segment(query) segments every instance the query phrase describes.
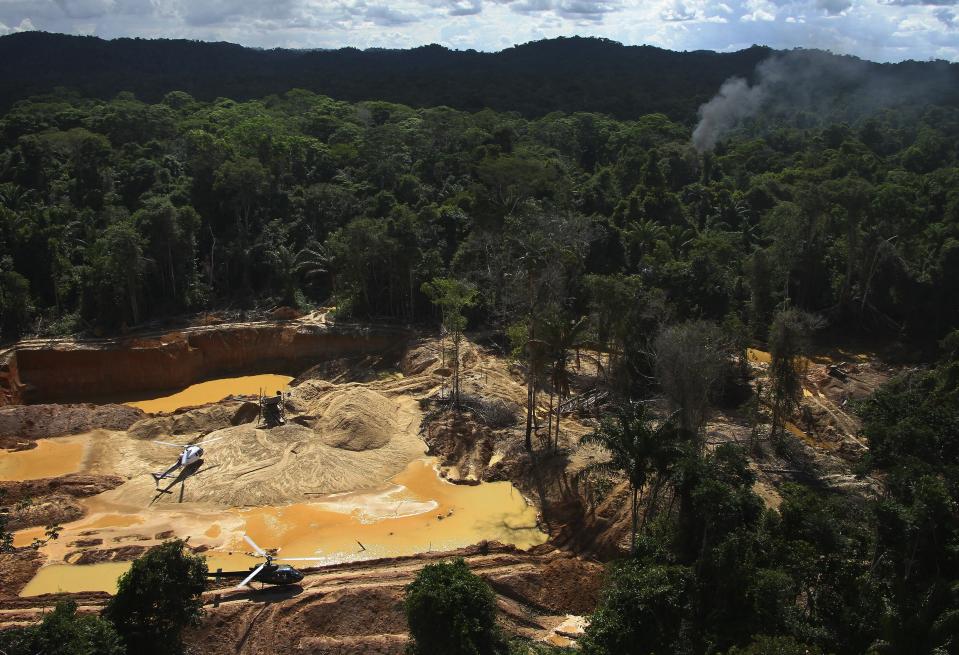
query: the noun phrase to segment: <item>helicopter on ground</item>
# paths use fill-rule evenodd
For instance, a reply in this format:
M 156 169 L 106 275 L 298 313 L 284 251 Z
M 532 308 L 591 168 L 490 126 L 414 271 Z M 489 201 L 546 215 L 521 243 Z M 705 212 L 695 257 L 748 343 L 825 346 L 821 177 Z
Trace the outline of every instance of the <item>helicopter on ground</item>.
M 219 437 L 195 444 L 182 445 L 161 441 L 154 441 L 151 443 L 178 448 L 182 450 L 177 460 L 172 466 L 162 473 L 150 473 L 158 485 L 162 479 L 171 477 L 174 472 L 181 468 L 186 469 L 200 462 L 204 452 L 203 446 L 223 438 Z
M 303 574 L 292 566 L 284 564 L 280 565 L 274 563 L 275 560 L 292 561 L 320 561 L 322 558 L 277 558 L 257 545 L 249 536 L 244 535 L 244 539 L 254 550 L 256 554 L 266 559 L 264 563 L 247 571 L 224 571 L 220 569 L 208 575 L 218 580 L 222 578 L 244 578 L 236 588 L 240 589 L 246 587 L 254 581 L 264 584 L 279 585 L 286 585 L 298 583 L 304 578 Z

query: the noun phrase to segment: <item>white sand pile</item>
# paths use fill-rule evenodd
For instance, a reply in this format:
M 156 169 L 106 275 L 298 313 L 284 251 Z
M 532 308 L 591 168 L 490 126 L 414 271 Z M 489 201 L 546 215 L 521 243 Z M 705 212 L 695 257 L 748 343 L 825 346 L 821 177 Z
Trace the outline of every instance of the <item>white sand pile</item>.
M 325 444 L 333 447 L 354 451 L 364 451 L 382 448 L 387 445 L 398 431 L 396 419 L 398 411 L 396 403 L 377 392 L 361 387 L 355 387 L 339 393 L 326 394 L 315 406 L 311 407 L 312 413 L 321 417 L 315 428 Z
M 170 484 L 168 493 L 157 494 L 148 472 L 163 470 L 176 459 L 177 451 L 147 441 L 121 437 L 123 444 L 114 443 L 122 459 L 121 469 L 135 477 L 112 493 L 116 501 L 145 507 L 152 503 L 204 502 L 224 506 L 272 505 L 308 501 L 318 495 L 381 488 L 394 475 L 404 470 L 411 461 L 422 456 L 426 448 L 418 433 L 421 416 L 417 403 L 408 396 L 389 397 L 358 385 L 330 385 L 323 383 L 293 394 L 292 404 L 305 410 L 303 414 L 289 412 L 287 425 L 268 429 L 257 428 L 255 423 L 231 426 L 203 436 L 202 441 L 217 440 L 207 446 L 203 465 L 196 474 L 181 483 L 164 481 L 163 488 Z M 160 436 L 161 440 L 187 443 L 187 437 Z

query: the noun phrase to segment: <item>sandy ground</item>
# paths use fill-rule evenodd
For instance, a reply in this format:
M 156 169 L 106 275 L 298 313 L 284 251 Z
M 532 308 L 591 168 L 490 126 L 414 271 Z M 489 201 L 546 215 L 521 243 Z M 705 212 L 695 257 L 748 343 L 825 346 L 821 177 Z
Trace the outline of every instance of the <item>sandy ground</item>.
M 302 404 L 305 412 L 296 414 L 306 425 L 292 421 L 272 429 L 258 428 L 254 422 L 209 431 L 198 441 L 205 444 L 204 464 L 193 475 L 161 483 L 160 489 L 170 493 L 157 493 L 150 471 L 163 471 L 178 455 L 177 449 L 155 443 L 156 439 L 136 440 L 117 433 L 94 443 L 99 470 L 123 470 L 134 477 L 103 499 L 119 507 L 142 508 L 154 504 L 177 503 L 208 503 L 223 507 L 274 505 L 300 501 L 308 494 L 328 494 L 374 488 L 403 470 L 412 460 L 423 455 L 425 447 L 417 435 L 420 417 L 414 400 L 403 397 L 389 398 L 361 387 L 332 388 Z M 166 437 L 160 441 L 185 444 L 196 440 Z M 294 393 L 295 403 L 302 397 Z
M 243 555 L 242 533 L 250 534 L 266 547 L 280 547 L 285 556 L 316 556 L 326 563 L 454 548 L 491 538 L 528 547 L 547 539 L 538 527 L 536 510 L 506 481 L 473 486 L 457 486 L 438 478 L 419 432 L 424 415 L 419 401 L 440 391 L 444 377 L 425 370 L 408 378 L 399 372 L 374 375 L 369 383 L 308 380 L 296 386 L 285 400 L 287 424 L 269 429 L 259 424 L 255 404 L 242 397 L 143 418 L 124 430 L 99 430 L 74 438 L 83 448 L 82 462 L 63 460 L 66 467 L 97 479 L 121 472 L 122 478 L 93 497 L 34 502 L 34 507 L 60 506 L 64 511 L 16 534 L 16 545 L 22 547 L 44 537 L 44 524 L 59 522 L 64 527 L 60 538 L 39 548 L 47 563 L 24 593 L 32 594 L 61 589 L 110 589 L 123 564 L 169 536 L 190 537 L 190 545 L 209 555 L 212 568 L 241 569 L 259 562 Z M 156 442 L 207 444 L 202 465 L 156 487 L 148 472 L 164 470 L 178 455 L 177 449 Z M 59 563 L 98 563 L 87 567 L 66 566 Z M 44 450 L 62 438 L 40 443 Z

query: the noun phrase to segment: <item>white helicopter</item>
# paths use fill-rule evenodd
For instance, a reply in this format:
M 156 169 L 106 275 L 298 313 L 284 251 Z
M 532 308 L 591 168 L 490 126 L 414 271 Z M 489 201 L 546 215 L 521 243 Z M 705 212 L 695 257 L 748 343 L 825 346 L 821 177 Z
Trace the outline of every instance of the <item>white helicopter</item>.
M 217 441 L 223 437 L 219 437 L 195 444 L 183 445 L 160 441 L 154 441 L 151 443 L 182 449 L 177 461 L 172 466 L 162 473 L 150 473 L 157 484 L 163 479 L 171 477 L 174 472 L 181 468 L 185 469 L 199 462 L 203 455 L 205 449 L 201 446 Z

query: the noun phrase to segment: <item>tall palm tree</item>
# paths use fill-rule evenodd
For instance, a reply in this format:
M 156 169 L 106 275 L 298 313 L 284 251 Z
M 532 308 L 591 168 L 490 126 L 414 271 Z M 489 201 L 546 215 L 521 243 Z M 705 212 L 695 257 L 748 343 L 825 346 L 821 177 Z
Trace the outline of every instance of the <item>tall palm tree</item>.
M 327 272 L 328 258 L 322 245 L 314 241 L 310 241 L 298 252 L 287 243 L 272 244 L 264 242 L 256 245 L 255 250 L 262 250 L 265 261 L 272 267 L 274 276 L 282 291 L 282 303 L 289 305 L 296 305 L 296 293 L 299 288 L 299 278 L 310 279 Z
M 678 434 L 672 416 L 655 426 L 645 405 L 626 401 L 617 407 L 613 416 L 603 420 L 599 428 L 581 438 L 581 443 L 599 445 L 609 452 L 611 458 L 604 462 L 597 462 L 586 470 L 625 474 L 631 487 L 631 551 L 635 552 L 639 507 L 642 499 L 641 494 L 651 475 L 666 470 L 666 463 L 674 459 L 677 452 Z
M 570 350 L 578 347 L 582 343 L 583 335 L 588 326 L 588 317 L 583 317 L 571 321 L 562 316 L 556 316 L 544 320 L 544 339 L 548 357 L 552 364 L 549 376 L 550 384 L 557 397 L 557 402 L 555 406 L 555 434 L 553 438 L 554 448 L 558 446 L 562 405 L 565 399 L 569 397 L 571 382 L 567 361 Z M 551 417 L 550 422 L 551 429 L 553 421 Z
M 296 272 L 308 280 L 328 272 L 329 261 L 329 257 L 323 245 L 312 239 L 298 252 L 295 259 Z

